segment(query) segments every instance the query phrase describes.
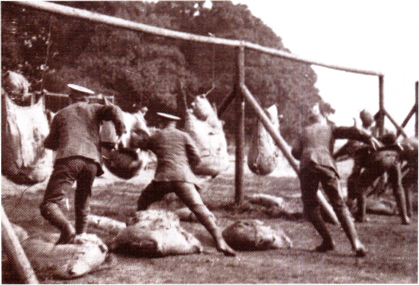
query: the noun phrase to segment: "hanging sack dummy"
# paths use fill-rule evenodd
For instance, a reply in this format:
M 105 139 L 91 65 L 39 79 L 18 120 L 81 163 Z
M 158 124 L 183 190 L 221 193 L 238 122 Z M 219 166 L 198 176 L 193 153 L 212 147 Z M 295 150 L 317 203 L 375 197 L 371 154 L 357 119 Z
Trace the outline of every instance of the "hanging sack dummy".
M 39 99 L 37 103 L 29 106 L 19 106 L 12 101 L 7 94 L 2 92 L 2 141 L 1 145 L 2 153 L 2 173 L 14 182 L 20 184 L 35 184 L 44 181 L 49 175 L 52 169 L 53 159 L 51 151 L 44 148 L 43 143 L 49 132 L 49 126 L 45 111 L 43 98 Z
M 198 175 L 209 175 L 214 177 L 228 168 L 229 160 L 227 149 L 227 143 L 224 131 L 223 130 L 223 122 L 219 120 L 215 110 L 211 105 L 205 95 L 200 95 L 195 97 L 192 110 L 187 110 L 185 120 L 185 130 L 195 141 L 200 152 L 202 162 L 193 169 L 194 173 Z
M 11 100 L 16 104 L 23 106 L 30 105 L 31 95 L 28 91 L 30 84 L 26 78 L 22 75 L 18 73 L 11 71 L 7 71 L 2 77 L 2 87 L 8 95 Z
M 131 148 L 130 145 L 131 138 L 135 133 L 140 132 L 148 136 L 149 132 L 142 112 L 140 111 L 134 114 L 123 112 L 123 119 L 126 127 L 127 133 L 123 134 L 120 139 L 117 138 L 115 127 L 112 121 L 103 121 L 101 128 L 101 150 L 105 167 L 113 174 L 124 179 L 129 179 L 137 175 L 141 169 L 143 169 L 149 160 L 149 152 Z
M 267 175 L 271 173 L 277 166 L 279 157 L 279 150 L 270 134 L 267 131 L 260 120 L 257 120 L 257 126 L 253 133 L 248 155 L 248 166 L 251 171 L 256 174 L 261 175 Z M 273 124 L 275 128 L 279 130 L 279 124 L 277 106 L 273 105 L 265 110 L 270 119 Z

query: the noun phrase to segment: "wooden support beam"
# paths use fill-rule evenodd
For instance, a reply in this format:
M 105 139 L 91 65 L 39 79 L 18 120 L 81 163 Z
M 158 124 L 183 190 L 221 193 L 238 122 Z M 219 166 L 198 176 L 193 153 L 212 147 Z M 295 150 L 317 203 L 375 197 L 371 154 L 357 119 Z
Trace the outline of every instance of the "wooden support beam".
M 22 247 L 4 210 L 1 204 L 1 220 L 2 230 L 1 234 L 2 238 L 2 246 L 8 258 L 12 264 L 20 280 L 25 284 L 38 284 L 38 281 L 29 261 Z
M 410 111 L 403 122 L 402 121 L 401 127 L 404 128 L 405 128 L 407 124 L 411 118 L 414 114 L 417 114 L 417 110 L 418 106 L 419 105 L 415 104 Z M 398 130 L 397 133 L 397 137 L 402 133 Z
M 384 113 L 389 119 L 393 124 L 396 128 L 398 132 L 400 132 L 405 138 L 408 137 L 404 130 L 403 129 L 403 128 L 398 125 L 396 121 L 392 118 L 388 112 L 384 109 Z

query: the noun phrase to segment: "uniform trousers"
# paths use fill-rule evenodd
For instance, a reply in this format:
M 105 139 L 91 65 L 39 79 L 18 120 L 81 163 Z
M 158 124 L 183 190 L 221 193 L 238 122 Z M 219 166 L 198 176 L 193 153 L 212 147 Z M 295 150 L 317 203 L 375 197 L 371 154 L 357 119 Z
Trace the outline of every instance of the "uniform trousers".
M 76 231 L 78 234 L 85 231 L 87 216 L 90 212 L 91 189 L 98 170 L 98 166 L 93 160 L 76 156 L 57 160 L 54 165 L 54 168 L 49 180 L 44 196 L 43 201 L 40 206 L 41 212 L 51 203 L 57 203 L 62 209 L 67 192 L 71 190 L 74 182 L 77 182 L 75 194 Z

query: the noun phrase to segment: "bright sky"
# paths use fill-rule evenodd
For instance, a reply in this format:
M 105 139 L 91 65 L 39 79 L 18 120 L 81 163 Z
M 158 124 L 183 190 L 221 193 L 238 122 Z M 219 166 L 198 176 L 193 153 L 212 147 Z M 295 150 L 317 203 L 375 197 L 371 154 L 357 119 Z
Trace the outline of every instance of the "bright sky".
M 285 46 L 293 53 L 302 57 L 336 65 L 382 72 L 384 76 L 384 98 L 385 108 L 400 125 L 415 103 L 415 81 L 419 81 L 419 1 L 415 0 L 288 0 L 236 0 L 232 2 L 246 4 L 255 16 L 259 18 L 275 32 L 282 39 Z M 378 77 L 360 75 L 313 66 L 318 78 L 316 86 L 320 91 L 320 95 L 336 109 L 336 114 L 330 118 L 340 125 L 353 125 L 353 117 L 358 117 L 359 111 L 365 108 L 374 114 L 378 109 Z M 414 116 L 406 128 L 413 136 Z M 391 123 L 386 119 L 386 127 L 392 128 Z

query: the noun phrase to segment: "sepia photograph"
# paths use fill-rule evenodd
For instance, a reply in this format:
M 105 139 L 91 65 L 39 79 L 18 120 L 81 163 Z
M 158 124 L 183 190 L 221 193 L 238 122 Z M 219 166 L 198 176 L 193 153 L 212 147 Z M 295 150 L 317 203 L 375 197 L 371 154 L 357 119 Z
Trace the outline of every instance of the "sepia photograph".
M 2 284 L 362 284 L 418 284 L 418 168 L 419 2 L 415 0 L 340 0 L 305 0 L 157 1 L 1 1 L 1 188 Z

